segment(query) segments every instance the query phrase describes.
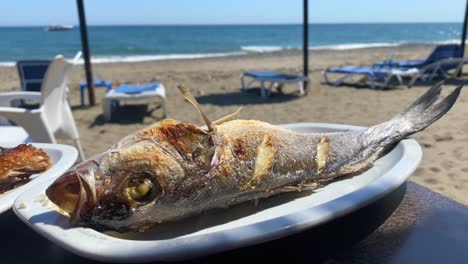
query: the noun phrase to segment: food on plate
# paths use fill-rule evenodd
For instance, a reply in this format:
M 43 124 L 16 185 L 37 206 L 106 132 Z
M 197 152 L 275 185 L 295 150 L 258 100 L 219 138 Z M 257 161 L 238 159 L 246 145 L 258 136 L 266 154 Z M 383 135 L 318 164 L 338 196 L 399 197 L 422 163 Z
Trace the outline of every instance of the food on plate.
M 51 166 L 51 159 L 45 151 L 28 144 L 21 144 L 13 148 L 4 148 L 0 147 L 0 194 L 20 186 L 28 182 L 29 182 L 31 175 L 44 172 Z
M 195 105 L 208 125 L 204 127 L 173 120 L 165 120 L 127 136 L 107 151 L 77 165 L 59 178 L 46 190 L 47 197 L 59 207 L 70 215 L 72 225 L 92 227 L 98 230 L 143 231 L 163 222 L 172 221 L 197 214 L 208 209 L 224 207 L 245 201 L 268 197 L 280 193 L 314 189 L 340 177 L 359 173 L 371 167 L 375 160 L 407 136 L 425 128 L 441 117 L 452 107 L 459 95 L 461 86 L 457 88 L 447 96 L 440 96 L 442 84 L 437 84 L 401 113 L 388 121 L 362 130 L 329 133 L 301 134 L 257 120 L 236 120 L 236 113 L 211 123 L 186 88 L 179 86 L 188 101 Z

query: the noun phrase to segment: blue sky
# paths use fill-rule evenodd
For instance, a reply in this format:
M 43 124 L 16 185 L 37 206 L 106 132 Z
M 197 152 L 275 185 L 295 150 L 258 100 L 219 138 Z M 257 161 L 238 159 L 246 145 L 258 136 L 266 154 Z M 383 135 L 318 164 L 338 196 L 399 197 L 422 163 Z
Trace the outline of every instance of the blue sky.
M 169 0 L 85 0 L 88 24 L 94 25 L 131 24 L 260 24 L 283 23 L 302 23 L 302 0 Z M 310 23 L 345 22 L 459 22 L 463 21 L 466 0 L 393 0 L 389 1 L 375 0 L 309 0 L 309 7 Z M 0 26 L 23 25 L 78 24 L 75 0 L 8 0 L 2 2 L 0 13 Z

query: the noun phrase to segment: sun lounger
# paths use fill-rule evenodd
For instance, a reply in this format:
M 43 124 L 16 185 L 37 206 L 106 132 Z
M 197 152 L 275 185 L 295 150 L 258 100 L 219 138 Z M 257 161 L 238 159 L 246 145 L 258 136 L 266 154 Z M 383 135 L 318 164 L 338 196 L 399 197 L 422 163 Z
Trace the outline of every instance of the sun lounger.
M 111 82 L 107 80 L 102 80 L 97 78 L 95 79 L 94 80 L 94 87 L 104 87 L 106 88 L 106 92 L 109 92 L 112 88 L 112 84 Z M 80 82 L 80 103 L 81 107 L 84 107 L 85 103 L 85 95 L 86 89 L 88 86 L 87 82 Z
M 426 59 L 422 60 L 396 61 L 391 60 L 379 62 L 373 64 L 373 68 L 418 68 L 420 71 L 420 78 L 423 80 L 431 80 L 435 77 L 440 76 L 443 78 L 449 78 L 450 76 L 449 72 L 453 70 L 457 75 L 458 73 L 466 62 L 461 56 L 461 46 L 457 44 L 449 44 L 445 45 L 438 45 Z M 411 82 L 414 83 L 415 79 Z
M 375 68 L 359 66 L 345 66 L 343 67 L 334 67 L 328 68 L 323 72 L 323 76 L 326 82 L 332 85 L 342 85 L 346 80 L 351 78 L 355 76 L 359 76 L 366 77 L 368 85 L 375 90 L 377 87 L 386 88 L 390 85 L 390 81 L 395 77 L 401 85 L 404 85 L 403 78 L 406 77 L 410 77 L 412 78 L 419 75 L 419 70 L 415 68 L 407 69 L 385 68 Z M 329 74 L 338 75 L 345 75 L 333 81 L 330 78 Z
M 449 44 L 445 45 L 440 45 L 436 47 L 433 51 L 426 59 L 402 61 L 393 61 L 393 60 L 377 62 L 373 64 L 373 67 L 380 67 L 403 68 L 420 68 L 425 66 L 431 64 L 435 63 L 439 61 L 451 58 L 461 58 L 461 46 L 457 44 Z
M 271 88 L 274 86 L 281 88 L 281 85 L 289 83 L 298 83 L 300 95 L 305 95 L 304 86 L 304 82 L 308 80 L 306 76 L 286 74 L 280 72 L 272 71 L 251 71 L 241 74 L 240 78 L 242 89 L 242 91 L 246 91 L 250 87 L 252 83 L 256 82 L 256 81 L 260 83 L 261 95 L 262 97 L 266 97 L 271 91 Z M 244 82 L 246 77 L 252 78 L 249 83 Z M 268 86 L 264 85 L 269 82 Z
M 423 81 L 429 81 L 434 79 L 434 78 L 439 76 L 445 79 L 452 77 L 456 77 L 463 67 L 465 63 L 465 59 L 458 57 L 460 58 L 454 58 L 442 59 L 433 63 L 425 65 L 425 66 L 418 68 L 418 74 L 412 77 L 411 81 L 409 82 L 408 87 L 410 87 L 419 79 Z
M 27 91 L 40 92 L 40 91 L 44 77 L 51 62 L 51 60 L 19 60 L 16 64 L 21 85 L 21 91 Z
M 165 102 L 166 103 L 165 89 L 163 85 L 159 83 L 145 83 L 143 84 L 125 84 L 121 85 L 115 89 L 109 91 L 106 95 L 103 105 L 104 109 L 103 108 L 105 122 L 111 119 L 113 108 L 119 105 L 119 103 L 127 101 L 147 101 L 151 100 L 156 97 L 160 99 L 164 117 L 166 114 Z

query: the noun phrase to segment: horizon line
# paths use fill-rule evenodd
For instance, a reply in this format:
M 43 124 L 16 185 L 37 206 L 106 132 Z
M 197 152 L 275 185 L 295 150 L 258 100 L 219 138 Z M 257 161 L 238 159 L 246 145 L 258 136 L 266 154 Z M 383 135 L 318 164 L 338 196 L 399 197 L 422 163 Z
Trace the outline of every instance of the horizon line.
M 152 24 L 143 24 L 145 23 L 137 24 L 118 24 L 120 23 L 112 24 L 103 23 L 91 24 L 87 24 L 87 26 L 239 26 L 246 25 L 244 26 L 280 25 L 302 25 L 302 23 L 281 22 L 277 23 L 221 23 L 217 24 L 199 23 L 192 23 L 172 24 L 168 23 Z M 362 21 L 364 22 L 313 22 L 308 25 L 321 24 L 421 24 L 438 23 L 442 24 L 447 23 L 458 23 L 463 24 L 463 21 L 414 21 L 406 22 L 408 21 L 397 22 L 393 21 L 385 22 L 387 21 L 373 22 L 368 22 Z M 42 24 L 4 25 L 0 25 L 0 27 L 43 27 L 53 25 L 71 25 L 79 27 L 79 24 L 72 24 L 64 23 L 62 24 Z

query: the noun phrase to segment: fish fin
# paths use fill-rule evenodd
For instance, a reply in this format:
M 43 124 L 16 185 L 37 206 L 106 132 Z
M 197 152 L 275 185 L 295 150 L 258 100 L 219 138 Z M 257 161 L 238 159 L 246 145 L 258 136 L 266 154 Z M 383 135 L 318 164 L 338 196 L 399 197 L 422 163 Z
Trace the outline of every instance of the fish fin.
M 304 183 L 297 185 L 293 186 L 289 186 L 281 187 L 279 190 L 278 188 L 278 193 L 287 192 L 297 192 L 308 191 L 317 189 L 320 185 L 320 183 L 316 182 L 312 182 L 308 183 Z
M 185 98 L 186 99 L 194 106 L 195 106 L 202 116 L 205 122 L 209 132 L 213 131 L 213 124 L 208 118 L 202 110 L 200 106 L 196 100 L 193 96 L 188 89 L 188 88 L 181 84 L 180 84 L 177 86 Z
M 237 119 L 242 108 L 241 106 L 238 110 L 233 113 L 216 120 L 211 123 L 214 125 L 219 125 L 224 123 L 230 121 Z M 200 127 L 205 130 L 208 129 L 206 125 L 204 126 Z

